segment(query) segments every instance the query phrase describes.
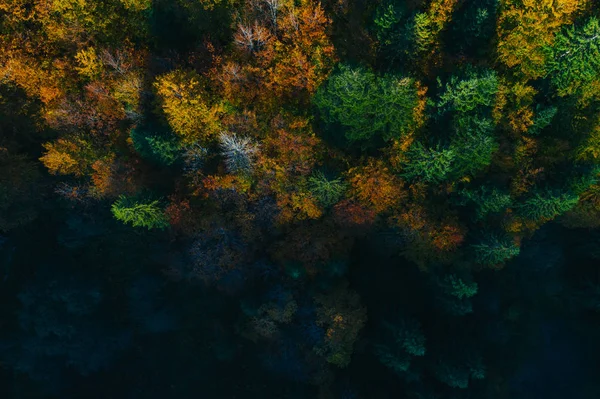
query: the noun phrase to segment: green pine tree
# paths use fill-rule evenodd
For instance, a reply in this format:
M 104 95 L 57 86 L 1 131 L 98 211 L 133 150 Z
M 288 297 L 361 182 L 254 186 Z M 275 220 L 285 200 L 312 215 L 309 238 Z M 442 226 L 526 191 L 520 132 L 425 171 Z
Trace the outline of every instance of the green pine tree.
M 137 227 L 144 227 L 148 229 L 163 229 L 169 226 L 167 218 L 160 206 L 159 200 L 155 200 L 147 202 L 141 201 L 131 197 L 122 196 L 111 206 L 111 211 L 116 219 L 124 223 Z

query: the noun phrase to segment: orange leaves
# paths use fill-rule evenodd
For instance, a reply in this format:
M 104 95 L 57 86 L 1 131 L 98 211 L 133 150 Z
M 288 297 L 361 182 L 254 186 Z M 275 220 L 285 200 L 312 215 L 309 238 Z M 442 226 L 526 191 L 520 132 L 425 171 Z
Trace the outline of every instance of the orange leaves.
M 282 224 L 300 220 L 320 218 L 323 211 L 316 201 L 306 189 L 306 179 L 313 169 L 319 159 L 321 151 L 321 142 L 312 131 L 307 119 L 284 116 L 278 116 L 272 122 L 272 130 L 269 136 L 263 140 L 256 167 L 258 180 L 257 189 L 261 194 L 274 194 L 280 211 L 279 220 Z
M 343 200 L 334 206 L 333 210 L 334 220 L 340 225 L 345 228 L 352 227 L 368 227 L 373 224 L 377 216 L 376 212 L 370 209 L 350 200 Z
M 391 173 L 385 165 L 380 161 L 371 161 L 365 166 L 351 169 L 348 173 L 350 177 L 351 189 L 351 195 L 355 198 L 362 204 L 378 213 L 384 212 L 400 205 L 406 197 L 406 193 L 403 189 L 403 183 L 398 177 Z
M 409 244 L 403 255 L 419 265 L 419 267 L 425 268 L 431 262 L 441 262 L 446 263 L 450 261 L 464 240 L 466 232 L 464 227 L 460 225 L 451 217 L 445 217 L 441 220 L 436 220 L 430 216 L 422 206 L 414 204 L 406 211 L 394 217 L 397 221 L 399 227 L 403 229 L 405 237 L 409 240 Z
M 115 198 L 124 194 L 132 194 L 136 192 L 137 188 L 134 178 L 134 169 L 130 166 L 125 164 L 118 160 L 114 154 L 110 155 L 95 161 L 91 166 L 93 171 L 91 176 L 93 185 L 91 191 L 93 195 L 99 198 L 107 198 L 105 197 Z
M 457 226 L 453 225 L 444 225 L 440 227 L 433 230 L 429 233 L 432 241 L 433 246 L 437 249 L 441 251 L 451 251 L 457 248 L 464 240 L 464 231 Z
M 332 22 L 325 15 L 320 4 L 315 5 L 308 1 L 302 1 L 299 11 L 291 8 L 281 22 L 282 36 L 281 45 L 276 62 L 273 66 L 273 85 L 276 92 L 281 96 L 289 96 L 295 92 L 305 90 L 310 94 L 314 93 L 316 89 L 326 78 L 334 62 L 334 49 L 327 34 L 327 29 Z
M 240 20 L 245 21 L 237 24 L 234 40 L 238 52 L 224 59 L 216 75 L 217 80 L 223 85 L 223 92 L 228 100 L 235 104 L 254 102 L 253 106 L 259 106 L 269 109 L 279 105 L 278 100 L 307 102 L 310 96 L 326 78 L 334 62 L 334 49 L 328 36 L 327 31 L 331 23 L 320 6 L 309 1 L 302 1 L 298 6 L 291 2 L 273 1 L 255 3 L 247 8 Z
M 40 98 L 44 104 L 48 105 L 60 98 L 63 94 L 59 81 L 61 77 L 61 71 L 49 71 L 31 58 L 25 55 L 16 52 L 8 54 L 0 54 L 0 76 L 3 76 L 12 81 L 24 90 L 30 96 Z
M 319 156 L 321 141 L 310 131 L 304 132 L 287 129 L 278 129 L 270 136 L 264 140 L 263 147 L 263 152 L 276 161 L 277 167 L 284 169 L 285 173 L 304 175 L 308 175 L 313 168 Z

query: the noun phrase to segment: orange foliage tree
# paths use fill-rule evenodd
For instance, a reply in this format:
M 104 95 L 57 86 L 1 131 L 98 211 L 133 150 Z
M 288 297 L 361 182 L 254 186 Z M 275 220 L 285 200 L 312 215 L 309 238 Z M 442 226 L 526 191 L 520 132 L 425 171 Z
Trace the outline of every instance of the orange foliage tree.
M 393 174 L 383 162 L 374 160 L 371 160 L 364 166 L 353 168 L 348 171 L 349 180 L 351 185 L 350 195 L 363 205 L 368 208 L 378 213 L 388 211 L 400 205 L 406 197 L 406 193 L 403 189 L 403 183 L 397 176 Z
M 329 74 L 335 59 L 333 46 L 328 36 L 328 32 L 331 22 L 326 16 L 320 4 L 307 0 L 296 2 L 285 0 L 248 2 L 235 26 L 236 30 L 234 37 L 235 48 L 232 54 L 219 61 L 220 66 L 216 69 L 215 76 L 222 86 L 225 97 L 234 104 L 246 104 L 254 102 L 267 108 L 277 104 L 278 100 L 307 102 L 310 96 Z

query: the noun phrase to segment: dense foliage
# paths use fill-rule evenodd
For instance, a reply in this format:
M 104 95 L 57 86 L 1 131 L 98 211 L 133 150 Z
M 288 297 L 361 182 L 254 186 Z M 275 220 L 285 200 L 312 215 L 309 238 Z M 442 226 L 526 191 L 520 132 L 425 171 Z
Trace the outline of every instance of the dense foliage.
M 0 0 L 0 394 L 2 398 L 307 398 L 593 399 L 599 397 L 600 266 L 600 10 L 593 0 L 241 0 Z

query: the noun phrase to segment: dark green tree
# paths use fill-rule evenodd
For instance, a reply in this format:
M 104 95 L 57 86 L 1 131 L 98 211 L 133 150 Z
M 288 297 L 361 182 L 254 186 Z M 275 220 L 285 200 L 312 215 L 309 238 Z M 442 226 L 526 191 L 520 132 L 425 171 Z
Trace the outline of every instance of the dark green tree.
M 415 81 L 410 78 L 404 78 L 388 75 L 381 77 L 376 76 L 372 71 L 362 68 L 354 68 L 341 64 L 338 69 L 318 91 L 315 96 L 313 101 L 323 121 L 331 125 L 344 127 L 346 138 L 351 141 L 368 140 L 376 136 L 381 137 L 386 140 L 400 137 L 414 128 L 417 123 L 414 110 L 418 101 L 417 87 Z
M 403 174 L 407 179 L 412 180 L 419 179 L 428 183 L 440 183 L 449 179 L 452 175 L 454 163 L 457 156 L 453 149 L 445 149 L 438 146 L 434 148 L 427 148 L 419 142 L 415 142 L 408 151 L 407 158 L 408 159 L 403 168 Z
M 546 107 L 538 105 L 536 108 L 535 116 L 533 121 L 533 125 L 529 128 L 528 133 L 534 135 L 538 135 L 544 129 L 550 125 L 558 110 L 558 108 L 554 106 L 548 106 Z
M 441 382 L 453 388 L 465 389 L 469 387 L 470 380 L 477 379 L 481 379 L 485 378 L 486 371 L 480 356 L 464 356 L 448 356 L 440 357 L 433 367 L 435 377 Z
M 505 210 L 511 206 L 512 202 L 511 196 L 507 193 L 501 191 L 494 187 L 484 186 L 480 186 L 472 189 L 464 189 L 459 192 L 460 198 L 459 202 L 463 205 L 468 205 L 474 208 L 476 220 L 480 220 L 491 214 L 499 213 Z
M 451 176 L 458 178 L 467 175 L 473 175 L 481 171 L 491 164 L 493 155 L 498 150 L 498 144 L 492 136 L 479 133 L 466 131 L 453 138 L 451 148 L 456 155 Z
M 161 134 L 148 134 L 138 129 L 132 129 L 130 135 L 134 148 L 141 156 L 157 163 L 169 166 L 172 165 L 179 160 L 182 150 L 181 145 L 179 142 L 173 135 L 169 136 Z
M 538 192 L 518 206 L 518 212 L 520 216 L 533 221 L 549 221 L 573 208 L 579 202 L 579 197 L 572 193 L 563 193 L 557 194 L 551 191 L 541 192 L 543 193 Z
M 498 88 L 498 80 L 496 72 L 487 70 L 482 72 L 470 71 L 466 72 L 466 78 L 462 79 L 457 76 L 452 76 L 449 81 L 445 85 L 437 105 L 441 113 L 449 112 L 464 113 L 479 111 L 484 107 L 490 110 L 493 106 Z
M 400 321 L 394 324 L 387 322 L 382 323 L 381 339 L 374 346 L 374 352 L 380 362 L 398 374 L 410 379 L 415 375 L 409 370 L 414 357 L 423 357 L 426 352 L 425 344 L 426 340 L 421 328 L 420 323 L 416 320 L 408 318 L 402 318 Z
M 479 243 L 472 245 L 475 261 L 481 265 L 490 266 L 499 265 L 516 256 L 520 253 L 520 247 L 513 242 L 508 238 L 502 238 L 492 235 L 490 235 L 479 242 Z

